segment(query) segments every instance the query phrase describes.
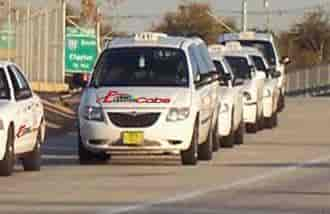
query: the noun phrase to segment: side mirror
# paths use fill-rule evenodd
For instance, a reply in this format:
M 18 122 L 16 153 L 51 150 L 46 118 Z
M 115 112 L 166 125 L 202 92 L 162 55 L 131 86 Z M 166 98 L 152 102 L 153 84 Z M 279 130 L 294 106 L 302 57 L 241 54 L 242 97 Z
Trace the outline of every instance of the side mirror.
M 240 86 L 244 85 L 244 79 L 235 79 L 234 84 L 234 86 Z
M 272 78 L 277 78 L 281 77 L 282 73 L 281 75 L 281 72 L 277 71 L 271 73 Z
M 231 74 L 229 73 L 225 73 L 225 74 L 220 76 L 219 78 L 221 81 L 225 81 L 226 82 L 232 80 Z
M 198 74 L 194 76 L 194 83 L 199 83 L 201 80 L 201 76 L 202 75 Z
M 282 63 L 280 64 L 288 65 L 292 62 L 291 61 L 289 57 L 287 56 L 286 56 L 282 58 L 280 62 Z
M 77 87 L 85 88 L 87 85 L 89 81 L 89 75 L 87 74 L 76 74 L 75 76 L 74 74 L 73 81 L 74 85 L 79 86 Z

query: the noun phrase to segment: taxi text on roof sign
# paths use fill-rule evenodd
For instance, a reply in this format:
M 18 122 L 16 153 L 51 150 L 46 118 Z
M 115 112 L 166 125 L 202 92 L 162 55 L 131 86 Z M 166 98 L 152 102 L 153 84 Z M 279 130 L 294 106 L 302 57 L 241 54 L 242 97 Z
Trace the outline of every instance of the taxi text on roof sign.
M 221 45 L 220 45 L 214 44 L 216 45 L 210 45 L 208 49 L 209 49 L 210 52 L 217 53 L 225 51 L 225 46 Z
M 233 42 L 228 42 L 225 47 L 227 49 L 225 50 L 232 51 L 240 51 L 242 50 L 242 46 L 241 46 L 240 42 L 232 41 Z
M 241 33 L 240 33 L 239 37 L 241 38 L 239 39 L 246 40 L 251 39 L 255 39 L 256 37 L 256 33 L 254 32 L 243 32 Z
M 141 33 L 139 33 L 135 35 L 135 40 L 138 41 L 151 41 L 155 42 L 160 40 L 160 38 L 166 38 L 167 36 L 166 34 L 162 33 L 145 32 Z

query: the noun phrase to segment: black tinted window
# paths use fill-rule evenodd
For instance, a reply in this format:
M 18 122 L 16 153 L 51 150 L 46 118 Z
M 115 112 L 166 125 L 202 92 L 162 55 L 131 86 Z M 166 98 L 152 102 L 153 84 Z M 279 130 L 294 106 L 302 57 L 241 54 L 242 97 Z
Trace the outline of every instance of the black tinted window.
M 10 91 L 7 78 L 6 77 L 5 71 L 4 68 L 0 68 L 0 99 L 10 99 Z
M 231 68 L 236 78 L 245 79 L 251 79 L 251 72 L 250 67 L 246 58 L 242 57 L 230 56 L 226 56 L 228 57 L 225 57 Z
M 266 59 L 269 65 L 273 65 L 272 66 L 276 64 L 276 58 L 274 49 L 271 43 L 270 42 L 262 41 L 240 41 L 240 42 L 242 46 L 246 46 L 256 48 L 260 51 L 262 52 Z
M 157 48 L 139 47 L 137 48 L 121 48 L 108 50 L 103 53 L 96 67 L 92 80 L 92 86 L 103 87 L 139 86 L 144 87 L 152 86 L 185 87 L 189 86 L 189 76 L 187 62 L 185 54 L 182 50 L 169 48 Z
M 14 93 L 16 100 L 26 99 L 32 97 L 32 93 L 28 83 L 24 76 L 22 74 L 16 67 L 8 66 L 8 70 L 11 81 L 13 85 L 14 91 Z
M 257 70 L 262 71 L 266 71 L 266 66 L 262 58 L 258 56 L 251 56 L 252 59 L 257 69 Z

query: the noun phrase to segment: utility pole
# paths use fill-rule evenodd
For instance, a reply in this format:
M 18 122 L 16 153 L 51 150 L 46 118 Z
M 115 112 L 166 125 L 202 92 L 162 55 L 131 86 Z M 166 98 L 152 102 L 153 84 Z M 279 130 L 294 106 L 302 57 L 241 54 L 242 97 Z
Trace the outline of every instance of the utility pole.
M 247 31 L 247 0 L 242 0 L 242 31 L 245 32 Z
M 12 1 L 10 0 L 8 2 L 8 22 L 7 37 L 8 37 L 7 40 L 7 61 L 10 61 L 10 54 L 11 44 L 12 40 L 11 40 L 13 36 L 12 31 L 12 20 L 11 15 L 12 5 Z
M 265 9 L 267 14 L 266 17 L 266 28 L 269 33 L 271 29 L 271 24 L 270 9 L 269 0 L 264 0 L 264 9 Z

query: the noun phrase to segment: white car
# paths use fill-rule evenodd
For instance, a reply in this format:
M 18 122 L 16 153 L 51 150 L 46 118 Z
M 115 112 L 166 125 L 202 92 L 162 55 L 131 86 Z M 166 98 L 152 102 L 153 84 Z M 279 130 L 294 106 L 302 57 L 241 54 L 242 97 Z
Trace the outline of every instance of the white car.
M 10 176 L 12 173 L 16 158 L 19 158 L 22 162 L 25 171 L 40 171 L 40 145 L 44 142 L 45 136 L 45 126 L 43 106 L 39 97 L 33 93 L 26 79 L 22 73 L 19 67 L 14 64 L 2 62 L 4 63 L 0 63 L 0 110 L 1 114 L 0 119 L 0 176 Z
M 233 71 L 236 78 L 244 80 L 243 95 L 243 110 L 244 120 L 248 132 L 255 133 L 263 128 L 263 96 L 264 90 L 265 74 L 256 70 L 255 66 L 246 49 L 236 42 L 232 42 L 226 44 L 222 52 L 223 57 L 225 58 Z
M 291 63 L 290 59 L 286 56 L 287 57 L 280 58 L 280 56 L 276 46 L 274 37 L 271 33 L 267 33 L 245 32 L 239 33 L 230 33 L 222 35 L 219 39 L 220 44 L 225 44 L 232 41 L 239 41 L 242 46 L 254 47 L 258 49 L 262 52 L 266 59 L 270 67 L 277 72 L 280 72 L 281 74 L 278 78 L 278 86 L 280 89 L 280 98 L 278 104 L 278 111 L 282 111 L 285 106 L 285 91 L 286 81 L 285 66 Z
M 236 77 L 228 63 L 224 58 L 222 54 L 223 50 L 225 47 L 221 45 L 212 45 L 209 47 L 209 51 L 217 70 L 220 74 L 220 106 L 218 122 L 218 133 L 221 137 L 220 144 L 223 147 L 232 147 L 236 144 L 243 144 L 244 142 L 245 125 L 243 115 L 243 85 L 244 81 Z
M 96 161 L 109 161 L 112 154 L 181 154 L 182 164 L 187 165 L 195 165 L 198 160 L 212 160 L 213 141 L 218 140 L 215 132 L 217 112 L 219 77 L 208 53 L 207 48 L 202 40 L 167 36 L 166 34 L 152 33 L 147 32 L 127 37 L 115 39 L 107 44 L 97 62 L 91 79 L 84 91 L 79 108 L 79 158 L 81 164 L 87 164 Z
M 272 128 L 276 127 L 278 123 L 278 119 L 277 114 L 278 116 L 277 108 L 280 95 L 280 89 L 278 85 L 278 79 L 281 75 L 281 73 L 277 72 L 270 68 L 266 60 L 263 55 L 258 49 L 254 48 L 245 48 L 249 51 L 249 55 L 253 62 L 256 68 L 260 72 L 264 72 L 266 78 L 264 90 L 263 104 L 264 126 L 267 128 Z

